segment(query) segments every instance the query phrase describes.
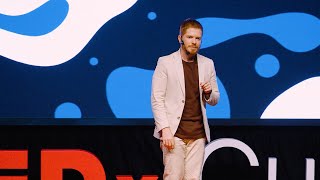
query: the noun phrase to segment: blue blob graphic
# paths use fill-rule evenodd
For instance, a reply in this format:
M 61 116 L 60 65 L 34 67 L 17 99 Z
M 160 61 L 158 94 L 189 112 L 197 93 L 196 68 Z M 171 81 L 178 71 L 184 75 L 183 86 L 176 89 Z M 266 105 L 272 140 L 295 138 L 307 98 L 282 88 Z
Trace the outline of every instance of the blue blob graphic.
M 217 82 L 220 94 L 220 98 L 218 104 L 214 106 L 208 105 L 208 104 L 206 105 L 207 115 L 208 118 L 225 118 L 229 119 L 231 117 L 231 113 L 230 104 L 227 92 L 224 86 L 218 77 L 217 78 Z
M 151 101 L 150 99 L 151 95 L 151 86 L 153 71 L 146 70 L 132 67 L 120 67 L 122 68 L 115 69 L 109 76 L 107 80 L 106 87 L 106 92 L 108 101 L 111 109 L 117 118 L 152 118 Z
M 314 49 L 320 45 L 320 20 L 316 17 L 309 14 L 301 13 L 285 13 L 281 14 L 265 17 L 256 19 L 246 20 L 241 20 L 218 18 L 201 18 L 197 20 L 203 25 L 204 29 L 201 48 L 205 48 L 213 46 L 233 38 L 243 35 L 253 33 L 260 33 L 265 34 L 273 38 L 277 41 L 283 46 L 289 50 L 296 52 L 304 52 L 309 51 Z
M 155 20 L 157 18 L 157 14 L 154 12 L 149 12 L 148 14 L 148 18 L 151 20 Z
M 263 77 L 268 78 L 272 77 L 277 74 L 280 68 L 280 65 L 278 59 L 274 56 L 270 54 L 266 54 L 261 56 L 256 60 L 255 65 L 255 69 L 258 74 Z
M 34 36 L 38 36 L 46 34 L 54 30 L 63 22 L 67 15 L 69 10 L 69 5 L 66 0 L 50 0 L 38 8 L 31 12 L 23 15 L 15 16 L 11 16 L 0 14 L 0 28 L 8 31 L 23 35 Z
M 60 105 L 56 108 L 55 114 L 55 118 L 81 118 L 82 115 L 80 109 L 76 104 L 68 102 L 67 102 Z
M 89 61 L 92 66 L 96 66 L 98 64 L 99 60 L 97 58 L 93 57 L 89 59 L 91 60 Z
M 154 71 L 141 69 L 132 67 L 122 67 L 113 71 L 109 76 L 106 83 L 106 91 L 108 102 L 113 112 L 117 118 L 153 118 L 151 107 L 151 90 L 152 76 Z M 224 87 L 220 80 L 218 78 L 218 84 L 220 92 L 220 99 L 219 104 L 213 107 L 209 107 L 210 105 L 207 106 L 207 114 L 209 118 L 230 118 L 230 105 L 229 101 L 228 96 Z

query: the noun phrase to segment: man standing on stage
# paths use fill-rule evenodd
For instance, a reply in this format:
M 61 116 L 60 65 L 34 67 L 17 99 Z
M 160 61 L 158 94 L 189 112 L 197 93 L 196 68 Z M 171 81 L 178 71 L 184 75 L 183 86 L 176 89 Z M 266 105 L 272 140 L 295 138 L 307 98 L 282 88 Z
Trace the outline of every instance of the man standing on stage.
M 152 92 L 151 99 L 152 109 L 155 121 L 155 126 L 154 136 L 160 139 L 163 153 L 163 162 L 165 167 L 163 177 L 164 180 L 196 180 L 200 179 L 203 164 L 205 143 L 210 141 L 210 131 L 206 114 L 206 103 L 212 105 L 216 105 L 219 99 L 220 95 L 218 90 L 216 74 L 213 61 L 208 58 L 198 54 L 201 43 L 203 28 L 201 24 L 197 21 L 192 19 L 186 19 L 180 26 L 180 31 L 178 36 L 178 40 L 180 44 L 180 49 L 172 54 L 165 56 L 159 58 L 152 80 Z

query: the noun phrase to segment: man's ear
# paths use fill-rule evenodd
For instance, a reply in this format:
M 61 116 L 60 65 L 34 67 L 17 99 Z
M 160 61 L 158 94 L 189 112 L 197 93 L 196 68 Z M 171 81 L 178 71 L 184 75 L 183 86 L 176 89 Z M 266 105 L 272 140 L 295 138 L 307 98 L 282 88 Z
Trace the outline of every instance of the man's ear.
M 179 44 L 182 44 L 183 40 L 182 42 L 182 38 L 180 34 L 178 36 L 178 40 Z

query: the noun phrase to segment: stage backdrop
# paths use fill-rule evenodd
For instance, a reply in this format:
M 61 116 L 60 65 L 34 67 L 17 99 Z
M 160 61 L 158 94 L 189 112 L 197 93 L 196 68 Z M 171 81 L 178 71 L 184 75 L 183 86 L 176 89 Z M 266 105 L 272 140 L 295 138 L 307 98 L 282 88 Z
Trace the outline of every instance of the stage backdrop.
M 151 80 L 153 72 L 159 57 L 176 51 L 179 47 L 177 39 L 180 22 L 187 18 L 195 18 L 203 24 L 204 31 L 200 53 L 213 59 L 216 69 L 221 97 L 219 104 L 215 107 L 208 107 L 209 118 L 219 118 L 229 120 L 247 118 L 320 118 L 320 75 L 319 71 L 320 35 L 320 0 L 303 1 L 297 0 L 261 0 L 257 1 L 247 0 L 226 0 L 222 1 L 208 0 L 187 0 L 183 1 L 161 0 L 92 0 L 88 1 L 60 0 L 17 1 L 3 0 L 0 5 L 0 118 L 113 118 L 120 122 L 122 118 L 152 118 L 150 103 Z

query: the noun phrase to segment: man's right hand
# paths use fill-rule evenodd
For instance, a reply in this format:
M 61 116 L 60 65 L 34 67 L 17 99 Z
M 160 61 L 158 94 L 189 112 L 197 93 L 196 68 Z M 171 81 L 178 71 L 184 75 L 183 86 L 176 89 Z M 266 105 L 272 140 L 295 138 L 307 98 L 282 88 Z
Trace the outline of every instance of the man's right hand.
M 163 145 L 170 151 L 172 148 L 173 150 L 175 145 L 174 138 L 169 127 L 165 127 L 167 128 L 163 128 L 161 131 L 162 137 L 159 139 L 162 140 Z

